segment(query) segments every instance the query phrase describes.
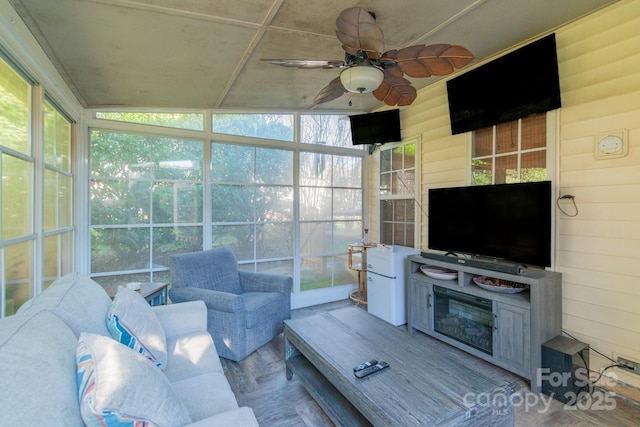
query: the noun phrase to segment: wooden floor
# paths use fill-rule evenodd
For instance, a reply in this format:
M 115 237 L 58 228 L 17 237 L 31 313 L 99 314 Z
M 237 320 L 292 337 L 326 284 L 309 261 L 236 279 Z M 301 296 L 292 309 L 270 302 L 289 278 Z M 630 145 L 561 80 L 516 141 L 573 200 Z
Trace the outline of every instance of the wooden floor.
M 291 381 L 286 381 L 284 363 L 284 340 L 282 334 L 270 343 L 259 349 L 241 362 L 234 362 L 221 358 L 223 367 L 240 406 L 248 406 L 252 408 L 259 423 L 262 427 L 279 426 L 334 426 L 306 391 L 295 376 Z M 451 358 L 474 367 L 483 372 L 488 372 L 516 386 L 513 403 L 515 408 L 516 426 L 532 427 L 537 426 L 640 426 L 640 404 L 626 399 L 606 397 L 599 391 L 594 393 L 592 402 L 584 402 L 579 406 L 567 407 L 545 395 L 530 394 L 528 383 L 515 375 L 449 346 L 451 353 Z M 292 311 L 292 317 L 306 316 L 320 311 L 333 309 L 352 304 L 349 300 L 326 304 Z M 415 337 L 424 341 L 426 345 L 447 345 L 418 332 Z

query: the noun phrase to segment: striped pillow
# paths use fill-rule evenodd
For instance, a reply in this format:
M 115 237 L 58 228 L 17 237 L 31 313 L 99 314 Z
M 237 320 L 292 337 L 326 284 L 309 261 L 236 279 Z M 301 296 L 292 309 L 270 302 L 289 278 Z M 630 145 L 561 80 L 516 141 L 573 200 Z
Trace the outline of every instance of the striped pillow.
M 137 292 L 120 285 L 107 316 L 107 328 L 114 339 L 146 357 L 162 370 L 166 367 L 167 360 L 166 337 L 162 325 L 146 300 Z
M 157 369 L 142 356 L 108 337 L 87 333 L 81 333 L 76 352 L 78 394 L 82 418 L 87 426 L 147 427 L 158 426 L 174 427 L 186 425 L 191 422 L 187 409 L 175 394 L 169 382 L 161 371 Z

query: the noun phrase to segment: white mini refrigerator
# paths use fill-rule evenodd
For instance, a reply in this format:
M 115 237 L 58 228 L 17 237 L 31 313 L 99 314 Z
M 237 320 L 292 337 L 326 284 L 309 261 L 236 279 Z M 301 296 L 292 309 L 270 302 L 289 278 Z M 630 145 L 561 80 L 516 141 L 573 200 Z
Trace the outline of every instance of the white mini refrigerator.
M 366 250 L 367 268 L 367 298 L 368 312 L 396 326 L 406 324 L 406 299 L 405 276 L 408 269 L 406 258 L 411 255 L 419 254 L 421 250 L 400 246 L 377 246 Z

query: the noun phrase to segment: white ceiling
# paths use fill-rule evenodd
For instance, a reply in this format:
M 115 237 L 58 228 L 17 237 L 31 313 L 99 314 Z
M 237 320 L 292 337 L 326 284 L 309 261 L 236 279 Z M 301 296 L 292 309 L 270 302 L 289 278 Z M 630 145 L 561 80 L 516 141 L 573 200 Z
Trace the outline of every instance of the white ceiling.
M 385 50 L 419 44 L 445 43 L 462 45 L 472 52 L 477 61 L 539 36 L 615 1 L 611 0 L 306 0 L 9 0 L 29 28 L 82 104 L 88 108 L 113 106 L 138 107 L 303 110 L 346 110 L 350 100 L 356 110 L 369 111 L 383 105 L 370 94 L 346 94 L 331 102 L 314 106 L 313 100 L 317 93 L 339 74 L 340 69 L 319 69 L 305 70 L 281 67 L 260 61 L 261 58 L 312 59 L 343 60 L 344 53 L 335 35 L 335 20 L 340 11 L 355 5 L 374 12 L 384 33 Z M 438 77 L 410 79 L 417 88 L 433 83 Z

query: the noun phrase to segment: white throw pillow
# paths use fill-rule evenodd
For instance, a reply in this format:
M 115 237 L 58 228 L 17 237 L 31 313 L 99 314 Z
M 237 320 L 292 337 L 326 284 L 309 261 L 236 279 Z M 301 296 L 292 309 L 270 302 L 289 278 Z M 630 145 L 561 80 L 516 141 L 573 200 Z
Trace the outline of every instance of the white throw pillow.
M 116 340 L 146 357 L 162 369 L 166 367 L 167 359 L 166 336 L 159 320 L 146 300 L 137 292 L 120 285 L 107 316 L 107 326 L 112 337 Z
M 84 332 L 79 337 L 76 353 L 78 393 L 82 417 L 86 425 L 117 426 L 143 426 L 174 427 L 183 426 L 191 422 L 187 409 L 177 396 L 167 378 L 142 355 L 122 345 L 111 338 Z

